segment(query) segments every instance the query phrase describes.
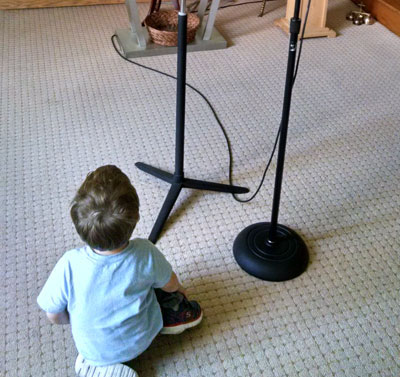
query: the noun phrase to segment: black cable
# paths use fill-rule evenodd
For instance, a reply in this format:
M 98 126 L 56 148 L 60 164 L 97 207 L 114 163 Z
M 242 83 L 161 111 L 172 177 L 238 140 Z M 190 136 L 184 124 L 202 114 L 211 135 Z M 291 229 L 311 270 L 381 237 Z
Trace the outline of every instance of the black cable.
M 232 173 L 233 165 L 233 157 L 231 145 L 228 135 L 215 110 L 212 105 L 204 94 L 190 84 L 186 83 L 186 86 L 190 88 L 203 98 L 211 110 L 225 138 L 229 155 L 229 181 L 230 185 L 233 185 Z M 259 192 L 264 182 L 266 174 L 274 156 L 279 138 L 281 129 L 281 125 L 280 124 L 275 140 L 273 149 L 271 153 L 267 164 L 264 170 L 262 178 L 254 194 L 249 199 L 241 199 L 236 196 L 237 194 L 232 193 L 233 198 L 237 201 L 243 203 L 247 203 L 254 199 Z M 111 38 L 112 43 L 115 50 L 121 58 L 129 62 L 138 66 L 163 75 L 170 78 L 177 80 L 177 77 L 150 67 L 144 65 L 128 59 L 119 51 L 114 41 L 117 36 L 114 34 Z M 301 38 L 298 56 L 297 57 L 296 67 L 291 86 L 293 88 L 297 74 L 301 53 L 305 28 L 310 8 L 311 0 L 309 0 L 305 17 Z M 231 6 L 243 5 L 248 3 L 242 3 Z
M 254 199 L 260 190 L 264 182 L 266 174 L 268 170 L 271 163 L 273 157 L 275 153 L 280 134 L 282 125 L 281 123 L 276 136 L 276 137 L 272 152 L 269 159 L 265 169 L 264 170 L 262 178 L 259 185 L 254 193 L 250 198 L 246 199 L 241 199 L 236 196 L 237 194 L 232 193 L 232 195 L 236 201 L 243 203 L 249 202 Z M 302 48 L 304 38 L 304 34 L 310 8 L 311 0 L 309 0 L 304 21 L 303 28 L 300 40 L 299 52 L 297 57 L 296 66 L 291 85 L 291 89 L 293 89 L 297 74 Z M 231 165 L 232 155 L 230 149 L 229 153 L 230 153 L 229 179 L 229 183 L 233 186 L 232 178 Z
M 301 54 L 304 37 L 306 25 L 307 23 L 309 12 L 310 10 L 311 0 L 309 0 L 308 3 L 306 12 L 303 25 L 304 25 L 303 28 L 300 39 L 301 40 L 296 64 L 295 71 L 293 78 L 292 85 L 293 86 L 296 79 L 299 65 L 300 57 Z
M 225 138 L 227 145 L 229 156 L 229 181 L 232 182 L 232 163 L 233 165 L 232 151 L 230 141 L 226 131 L 215 110 L 212 105 L 204 94 L 199 91 L 198 89 L 187 83 L 186 82 L 186 86 L 190 88 L 202 97 L 205 101 L 211 110 Z M 178 79 L 174 76 L 158 70 L 141 64 L 130 60 L 123 55 L 121 53 L 118 49 L 114 41 L 117 36 L 114 34 L 111 38 L 112 43 L 114 47 L 119 56 L 130 63 L 134 64 L 140 67 L 156 72 L 173 79 L 177 80 Z

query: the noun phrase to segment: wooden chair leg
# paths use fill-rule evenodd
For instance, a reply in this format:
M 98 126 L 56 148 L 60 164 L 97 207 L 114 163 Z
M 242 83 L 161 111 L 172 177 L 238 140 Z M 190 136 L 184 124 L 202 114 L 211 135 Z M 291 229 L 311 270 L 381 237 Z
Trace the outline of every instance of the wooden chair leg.
M 258 17 L 262 17 L 264 14 L 265 7 L 266 5 L 266 1 L 268 0 L 263 0 L 262 6 L 259 14 Z

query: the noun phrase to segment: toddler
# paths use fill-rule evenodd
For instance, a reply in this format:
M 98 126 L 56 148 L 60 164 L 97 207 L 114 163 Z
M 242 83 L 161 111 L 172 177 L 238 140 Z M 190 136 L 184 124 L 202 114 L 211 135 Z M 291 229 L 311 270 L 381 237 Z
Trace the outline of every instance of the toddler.
M 104 377 L 137 376 L 136 372 L 129 368 L 130 362 L 148 348 L 157 334 L 177 334 L 200 323 L 202 319 L 202 311 L 197 302 L 187 300 L 185 291 L 169 263 L 160 251 L 149 240 L 137 238 L 129 240 L 139 219 L 139 200 L 135 189 L 126 175 L 116 166 L 108 165 L 99 168 L 87 176 L 72 202 L 71 216 L 77 232 L 86 245 L 66 252 L 57 263 L 36 300 L 51 322 L 57 324 L 71 324 L 72 335 L 79 354 L 75 366 L 75 371 L 79 377 L 93 376 Z

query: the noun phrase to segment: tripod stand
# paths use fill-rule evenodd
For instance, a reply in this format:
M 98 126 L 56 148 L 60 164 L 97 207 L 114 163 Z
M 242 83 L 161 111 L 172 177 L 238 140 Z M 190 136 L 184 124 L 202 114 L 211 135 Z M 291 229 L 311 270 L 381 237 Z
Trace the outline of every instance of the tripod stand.
M 285 281 L 296 277 L 306 270 L 309 258 L 307 247 L 299 235 L 289 228 L 278 223 L 278 218 L 285 154 L 290 108 L 296 58 L 296 47 L 301 24 L 299 17 L 300 0 L 296 0 L 293 18 L 290 23 L 290 33 L 289 52 L 285 88 L 279 144 L 271 221 L 253 224 L 241 231 L 234 241 L 233 250 L 234 256 L 237 262 L 246 272 L 263 280 L 272 281 Z
M 178 40 L 177 65 L 176 125 L 175 152 L 175 170 L 174 174 L 164 171 L 141 162 L 135 163 L 136 167 L 143 171 L 171 184 L 170 189 L 164 202 L 157 219 L 149 236 L 149 240 L 155 244 L 173 207 L 183 187 L 184 188 L 206 190 L 229 193 L 247 193 L 249 189 L 236 186 L 209 182 L 186 178 L 184 175 L 184 140 L 185 118 L 185 100 L 186 78 L 187 33 L 187 24 L 186 1 L 182 0 L 180 11 L 178 15 Z

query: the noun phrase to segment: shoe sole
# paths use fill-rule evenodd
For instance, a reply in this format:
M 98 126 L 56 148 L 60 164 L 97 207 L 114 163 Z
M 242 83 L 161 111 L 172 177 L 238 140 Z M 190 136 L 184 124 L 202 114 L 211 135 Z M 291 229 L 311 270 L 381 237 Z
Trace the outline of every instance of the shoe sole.
M 138 377 L 138 374 L 134 370 L 127 366 L 122 364 L 116 364 L 108 366 L 99 367 L 93 366 L 88 364 L 86 360 L 79 354 L 76 360 L 75 365 L 75 372 L 78 377 Z
M 161 331 L 160 330 L 160 334 L 167 335 L 175 335 L 180 334 L 186 330 L 193 327 L 197 326 L 202 320 L 203 316 L 203 311 L 201 311 L 201 313 L 199 317 L 191 322 L 186 323 L 179 325 L 168 327 L 163 327 Z

